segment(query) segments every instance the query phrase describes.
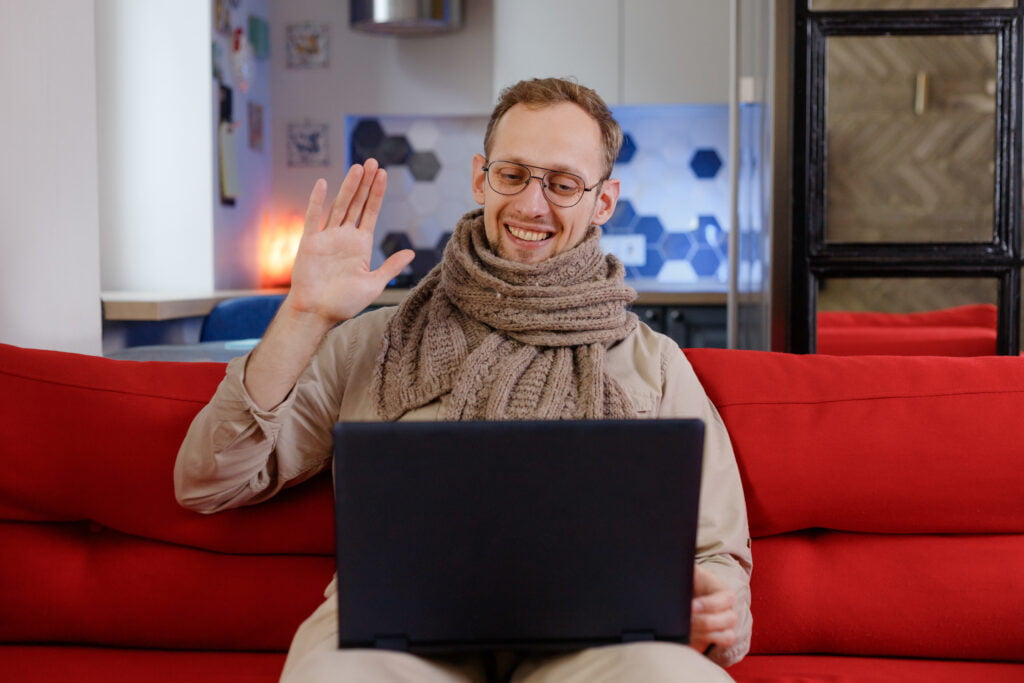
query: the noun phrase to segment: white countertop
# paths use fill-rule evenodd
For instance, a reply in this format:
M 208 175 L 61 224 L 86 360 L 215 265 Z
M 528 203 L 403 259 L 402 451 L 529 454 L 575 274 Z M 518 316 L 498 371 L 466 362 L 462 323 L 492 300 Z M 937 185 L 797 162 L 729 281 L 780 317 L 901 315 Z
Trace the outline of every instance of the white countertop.
M 108 291 L 101 292 L 104 319 L 110 321 L 157 321 L 206 316 L 218 302 L 230 298 L 245 296 L 287 293 L 288 289 L 222 290 L 202 292 L 164 292 Z M 724 292 L 640 292 L 634 305 L 725 305 L 727 296 Z M 410 290 L 388 288 L 373 302 L 375 306 L 395 305 L 401 302 Z

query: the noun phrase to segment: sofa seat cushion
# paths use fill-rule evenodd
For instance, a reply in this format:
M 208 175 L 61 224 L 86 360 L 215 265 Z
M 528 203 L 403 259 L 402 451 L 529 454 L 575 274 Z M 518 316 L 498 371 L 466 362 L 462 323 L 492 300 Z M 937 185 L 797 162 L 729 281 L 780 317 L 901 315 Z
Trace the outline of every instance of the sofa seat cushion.
M 69 646 L 28 646 L 0 645 L 0 659 L 4 664 L 5 676 L 20 683 L 107 683 L 112 680 L 141 681 L 148 683 L 275 683 L 285 660 L 285 654 L 142 650 Z M 1024 678 L 1024 668 L 1020 664 L 884 658 L 863 658 L 811 655 L 760 656 L 752 655 L 730 668 L 729 673 L 739 683 L 962 683 L 966 681 L 984 681 L 988 683 L 1020 683 Z
M 869 533 L 1024 533 L 1024 471 L 1020 457 L 1024 426 L 1019 410 L 1024 403 L 1024 359 L 1017 357 L 878 357 L 805 355 L 713 349 L 691 349 L 686 354 L 729 431 L 744 484 L 752 534 L 756 537 L 818 527 Z
M 21 683 L 109 683 L 113 681 L 135 681 L 149 683 L 202 683 L 207 681 L 221 683 L 275 683 L 279 678 L 285 657 L 283 653 L 220 652 L 144 650 L 74 646 L 1 645 L 0 652 L 4 679 Z
M 968 682 L 1003 683 L 1019 683 L 1024 680 L 1024 665 L 996 662 L 973 662 L 938 660 L 808 655 L 762 656 L 754 655 L 746 658 L 728 670 L 737 683 L 963 683 Z

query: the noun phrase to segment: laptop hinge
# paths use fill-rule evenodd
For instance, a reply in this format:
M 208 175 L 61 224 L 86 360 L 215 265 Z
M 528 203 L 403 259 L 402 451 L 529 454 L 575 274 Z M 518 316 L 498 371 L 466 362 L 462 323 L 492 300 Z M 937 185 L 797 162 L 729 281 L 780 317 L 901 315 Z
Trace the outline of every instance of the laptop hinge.
M 387 635 L 379 635 L 375 636 L 374 643 L 375 648 L 384 650 L 399 651 L 408 651 L 409 647 L 408 637 L 404 634 L 389 634 Z
M 621 642 L 626 643 L 649 641 L 655 640 L 655 632 L 651 630 L 633 630 L 631 631 L 622 631 L 621 638 Z

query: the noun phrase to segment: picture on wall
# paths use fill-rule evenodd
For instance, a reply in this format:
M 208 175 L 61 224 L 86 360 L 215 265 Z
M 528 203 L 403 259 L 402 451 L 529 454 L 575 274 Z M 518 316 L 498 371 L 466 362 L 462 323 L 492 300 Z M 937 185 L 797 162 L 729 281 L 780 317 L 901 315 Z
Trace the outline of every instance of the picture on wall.
M 248 35 L 254 57 L 257 59 L 267 59 L 270 55 L 270 37 L 269 24 L 265 19 L 253 15 L 249 15 L 248 20 Z
M 328 24 L 312 23 L 288 25 L 286 29 L 286 42 L 287 64 L 288 68 L 327 68 L 329 64 L 329 28 Z
M 226 36 L 231 35 L 231 18 L 228 3 L 224 0 L 216 0 L 212 3 L 213 15 L 213 20 L 214 28 L 216 32 Z
M 301 122 L 303 123 L 289 123 L 287 127 L 287 162 L 289 167 L 329 166 L 330 162 L 328 150 L 329 124 L 324 123 Z

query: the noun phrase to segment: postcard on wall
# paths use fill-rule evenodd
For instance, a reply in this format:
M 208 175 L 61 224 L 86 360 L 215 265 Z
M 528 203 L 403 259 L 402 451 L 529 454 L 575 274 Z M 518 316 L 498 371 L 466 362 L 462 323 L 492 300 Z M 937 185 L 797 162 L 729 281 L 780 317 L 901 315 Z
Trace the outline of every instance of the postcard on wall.
M 289 123 L 287 127 L 287 162 L 289 167 L 320 166 L 330 166 L 328 147 L 329 124 L 325 123 L 318 123 L 304 122 L 302 123 Z
M 263 105 L 250 101 L 248 103 L 248 117 L 249 147 L 254 150 L 263 151 L 264 128 Z
M 213 22 L 215 31 L 220 34 L 227 36 L 231 34 L 231 20 L 229 7 L 226 0 L 216 0 L 212 3 L 213 15 Z
M 250 43 L 252 47 L 253 54 L 256 59 L 267 59 L 270 55 L 270 34 L 268 22 L 263 18 L 253 15 L 249 15 L 248 20 L 248 35 Z
M 329 28 L 328 24 L 309 23 L 287 25 L 286 30 L 287 67 L 292 68 L 327 68 L 329 64 Z

